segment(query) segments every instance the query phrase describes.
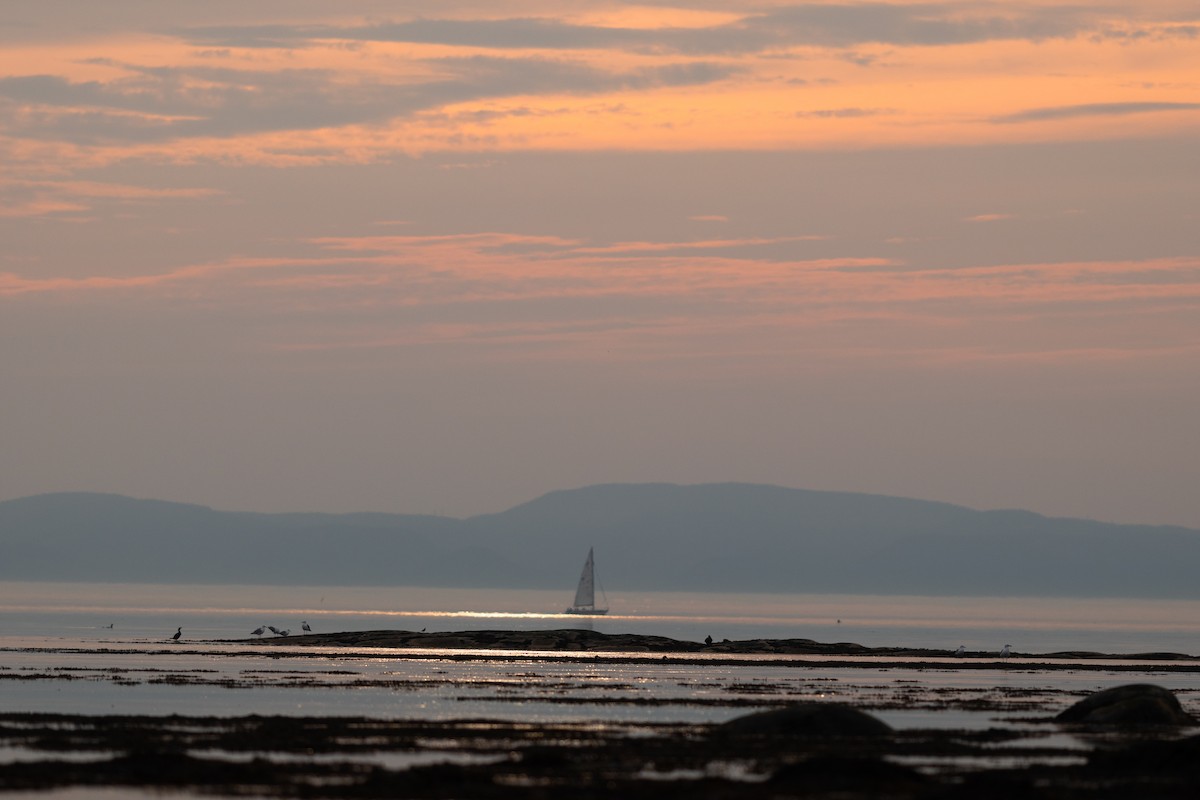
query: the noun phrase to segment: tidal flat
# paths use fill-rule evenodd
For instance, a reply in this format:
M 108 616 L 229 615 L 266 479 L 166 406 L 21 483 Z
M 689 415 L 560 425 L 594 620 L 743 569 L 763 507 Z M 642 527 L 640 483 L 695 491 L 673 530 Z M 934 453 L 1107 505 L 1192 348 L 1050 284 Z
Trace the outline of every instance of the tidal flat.
M 575 630 L 432 633 L 379 631 L 179 644 L 109 643 L 102 647 L 37 646 L 5 648 L 0 674 L 0 790 L 52 798 L 121 787 L 132 793 L 170 792 L 182 796 L 324 797 L 766 797 L 913 798 L 1019 796 L 1059 798 L 1193 796 L 1200 785 L 1200 737 L 1191 725 L 1081 726 L 1054 722 L 1056 714 L 1099 689 L 1129 682 L 1166 685 L 1194 716 L 1200 660 L 1182 654 L 1018 653 L 1013 658 L 794 640 L 699 643 Z M 887 727 L 886 733 L 837 729 L 730 733 L 730 722 L 764 710 L 794 708 L 799 704 L 861 711 Z

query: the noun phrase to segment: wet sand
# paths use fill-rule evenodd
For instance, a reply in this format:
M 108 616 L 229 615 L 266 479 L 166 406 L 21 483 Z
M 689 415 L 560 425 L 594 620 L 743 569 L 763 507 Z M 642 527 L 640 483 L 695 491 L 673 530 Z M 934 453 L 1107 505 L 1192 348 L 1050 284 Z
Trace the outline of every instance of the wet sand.
M 274 797 L 685 798 L 983 798 L 992 797 L 1067 798 L 1192 797 L 1200 790 L 1200 739 L 1194 727 L 1136 726 L 1099 728 L 1061 725 L 1052 716 L 1078 697 L 1049 688 L 1033 692 L 1015 687 L 940 688 L 896 682 L 868 703 L 867 710 L 968 708 L 1019 721 L 1016 725 L 978 729 L 919 728 L 869 735 L 838 733 L 733 733 L 719 724 L 623 722 L 526 722 L 498 719 L 384 720 L 366 716 L 136 716 L 15 713 L 0 714 L 0 747 L 34 756 L 0 764 L 0 790 L 38 790 L 85 786 L 120 786 L 210 794 Z M 948 670 L 1001 669 L 1041 672 L 1087 669 L 1200 672 L 1200 658 L 1176 654 L 1027 653 L 1001 662 L 994 653 L 971 654 L 787 640 L 700 644 L 647 636 L 615 636 L 568 630 L 528 632 L 486 631 L 447 634 L 379 631 L 285 637 L 229 643 L 238 650 L 228 657 L 273 652 L 316 656 L 332 648 L 378 656 L 377 648 L 400 648 L 390 659 L 437 650 L 440 657 L 507 661 L 539 650 L 538 660 L 588 662 L 598 657 L 633 664 L 737 658 L 732 664 L 758 663 L 754 657 L 797 655 L 818 674 L 823 666 Z M 141 668 L 111 675 L 113 680 L 185 682 L 233 688 L 251 688 L 270 672 L 259 668 L 236 681 L 208 672 Z M 614 703 L 718 703 L 758 708 L 788 705 L 786 698 L 760 696 L 772 686 L 731 684 L 725 698 L 664 697 L 612 698 Z M 502 702 L 606 703 L 604 699 L 578 697 L 570 685 L 549 692 L 533 670 L 525 680 L 507 681 Z M 298 688 L 323 686 L 345 673 L 282 672 L 269 678 Z M 94 675 L 59 670 L 8 677 L 23 680 L 91 680 Z M 398 677 L 377 688 L 420 690 Z

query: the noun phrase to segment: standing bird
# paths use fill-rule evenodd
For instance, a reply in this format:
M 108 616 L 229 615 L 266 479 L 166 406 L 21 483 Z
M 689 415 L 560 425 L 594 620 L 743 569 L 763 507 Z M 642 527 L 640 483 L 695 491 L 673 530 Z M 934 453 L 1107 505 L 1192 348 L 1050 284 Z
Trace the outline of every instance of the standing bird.
M 181 636 L 181 627 L 178 627 L 176 632 L 172 635 L 171 639 L 174 641 L 178 641 Z
M 961 657 L 965 655 L 965 645 L 960 645 L 956 650 L 954 654 L 956 656 Z
M 278 635 L 282 637 L 287 637 L 290 633 L 290 629 L 286 629 L 281 631 L 277 631 Z
M 252 632 L 252 635 L 261 637 L 265 631 L 265 626 L 260 626 Z
M 277 635 L 280 635 L 280 631 L 273 626 L 267 625 L 267 629 L 271 631 L 273 633 Z
M 306 621 L 302 621 L 302 630 L 307 633 L 311 633 L 312 631 L 311 627 Z
M 1005 644 L 1000 652 L 1000 657 L 1005 658 L 1011 657 L 1012 653 L 1010 644 Z

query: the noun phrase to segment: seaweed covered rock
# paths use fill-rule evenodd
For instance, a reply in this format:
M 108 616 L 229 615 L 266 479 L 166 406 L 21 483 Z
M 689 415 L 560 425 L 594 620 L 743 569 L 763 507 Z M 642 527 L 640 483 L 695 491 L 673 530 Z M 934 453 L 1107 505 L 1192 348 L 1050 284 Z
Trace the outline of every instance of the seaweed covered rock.
M 751 714 L 736 718 L 721 725 L 717 730 L 724 735 L 859 736 L 886 736 L 892 732 L 892 728 L 874 716 L 844 704 L 831 702 L 802 702 L 785 707 Z
M 1073 705 L 1056 716 L 1056 722 L 1108 726 L 1143 725 L 1196 725 L 1196 720 L 1184 711 L 1173 693 L 1159 686 L 1148 684 L 1130 684 L 1099 691 Z

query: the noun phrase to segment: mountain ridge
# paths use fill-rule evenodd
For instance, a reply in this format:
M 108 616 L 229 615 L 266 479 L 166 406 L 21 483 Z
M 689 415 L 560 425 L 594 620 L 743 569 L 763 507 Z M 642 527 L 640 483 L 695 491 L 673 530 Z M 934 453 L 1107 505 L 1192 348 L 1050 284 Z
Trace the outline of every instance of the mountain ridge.
M 470 586 L 505 588 L 571 588 L 586 549 L 596 545 L 599 573 L 610 589 L 814 592 L 897 594 L 990 594 L 1153 597 L 1200 597 L 1190 567 L 1200 562 L 1200 531 L 1177 526 L 1132 525 L 1044 515 L 1018 509 L 979 510 L 944 502 L 852 492 L 829 492 L 756 484 L 607 484 L 552 491 L 501 512 L 462 518 L 368 512 L 349 513 L 220 511 L 203 505 L 85 492 L 46 493 L 0 502 L 0 579 L 19 580 Z

